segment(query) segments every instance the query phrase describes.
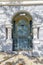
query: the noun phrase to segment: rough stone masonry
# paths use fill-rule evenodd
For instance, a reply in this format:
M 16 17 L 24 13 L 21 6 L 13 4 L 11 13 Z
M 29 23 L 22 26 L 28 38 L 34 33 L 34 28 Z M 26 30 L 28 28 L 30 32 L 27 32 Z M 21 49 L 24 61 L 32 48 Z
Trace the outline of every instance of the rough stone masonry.
M 38 5 L 34 6 L 0 6 L 0 51 L 5 51 L 6 52 L 10 51 L 11 53 L 12 49 L 12 38 L 11 36 L 9 40 L 8 37 L 6 40 L 6 26 L 8 30 L 9 28 L 10 30 L 11 31 L 12 27 L 12 17 L 19 11 L 28 11 L 32 17 L 33 21 L 32 19 L 33 25 L 32 24 L 33 28 L 33 42 L 32 40 L 33 44 L 33 48 L 32 53 L 34 57 L 34 55 L 37 56 L 43 56 L 43 5 Z M 39 37 L 38 39 L 37 33 L 38 35 L 39 33 Z M 38 34 L 38 27 L 39 28 L 39 32 Z M 9 36 L 8 32 L 7 35 L 8 36 Z M 11 32 L 10 32 L 10 33 L 11 33 Z

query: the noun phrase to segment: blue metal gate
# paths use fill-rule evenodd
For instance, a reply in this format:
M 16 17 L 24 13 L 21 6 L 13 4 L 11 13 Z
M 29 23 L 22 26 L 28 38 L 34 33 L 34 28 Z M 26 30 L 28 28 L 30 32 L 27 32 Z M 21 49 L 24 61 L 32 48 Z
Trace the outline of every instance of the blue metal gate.
M 26 20 L 21 18 L 18 22 L 17 24 L 16 21 L 14 21 L 13 26 L 13 31 L 12 29 L 13 34 L 12 32 L 13 42 L 13 50 L 30 50 L 32 47 L 32 21 L 26 21 Z M 27 22 L 28 22 L 28 23 L 27 24 Z

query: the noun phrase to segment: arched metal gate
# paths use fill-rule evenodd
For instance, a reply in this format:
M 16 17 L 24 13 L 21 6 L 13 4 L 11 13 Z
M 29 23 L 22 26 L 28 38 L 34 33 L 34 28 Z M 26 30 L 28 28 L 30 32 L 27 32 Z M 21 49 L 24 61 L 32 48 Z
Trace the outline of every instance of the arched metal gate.
M 32 31 L 32 20 L 29 14 L 28 16 L 26 13 L 19 13 L 13 20 L 13 27 L 12 32 L 13 44 L 13 51 L 16 50 L 28 50 L 32 49 L 32 45 L 33 47 L 32 42 L 32 36 L 33 38 Z

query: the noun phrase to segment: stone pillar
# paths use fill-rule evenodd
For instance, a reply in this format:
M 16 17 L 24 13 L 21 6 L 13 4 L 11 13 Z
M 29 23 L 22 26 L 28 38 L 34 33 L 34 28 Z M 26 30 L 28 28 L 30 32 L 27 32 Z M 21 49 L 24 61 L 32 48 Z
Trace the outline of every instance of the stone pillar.
M 33 38 L 36 39 L 37 39 L 37 28 L 33 28 Z
M 35 43 L 39 43 L 39 40 L 37 35 L 38 31 L 37 27 L 36 27 L 34 28 L 33 29 L 33 42 Z
M 37 56 L 35 54 L 36 52 L 38 57 L 38 47 L 39 43 L 40 43 L 38 38 L 37 35 L 38 32 L 37 27 L 34 27 L 33 30 L 33 56 Z
M 7 34 L 6 43 L 7 49 L 6 47 L 5 51 L 12 51 L 12 24 L 6 24 L 7 31 L 6 34 Z
M 12 39 L 12 28 L 7 28 L 8 30 L 8 39 Z
M 12 24 L 6 24 L 7 32 L 7 36 L 8 34 L 7 39 L 12 39 Z

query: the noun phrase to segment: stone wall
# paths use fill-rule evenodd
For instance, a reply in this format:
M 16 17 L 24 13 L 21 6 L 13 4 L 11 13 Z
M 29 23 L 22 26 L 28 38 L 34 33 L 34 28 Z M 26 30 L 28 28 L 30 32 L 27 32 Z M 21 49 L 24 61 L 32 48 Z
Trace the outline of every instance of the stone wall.
M 10 39 L 6 39 L 6 25 L 11 25 L 12 23 L 12 17 L 19 11 L 23 11 L 21 10 L 28 11 L 29 12 L 33 19 L 32 22 L 33 20 L 33 55 L 38 55 L 42 56 L 43 54 L 43 5 L 38 5 L 40 6 L 36 5 L 38 6 L 0 6 L 0 51 L 12 51 L 12 38 Z M 39 40 L 37 37 L 37 29 L 39 26 Z M 34 33 L 34 31 L 35 31 L 35 32 Z

